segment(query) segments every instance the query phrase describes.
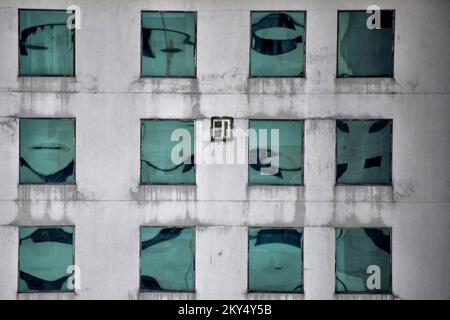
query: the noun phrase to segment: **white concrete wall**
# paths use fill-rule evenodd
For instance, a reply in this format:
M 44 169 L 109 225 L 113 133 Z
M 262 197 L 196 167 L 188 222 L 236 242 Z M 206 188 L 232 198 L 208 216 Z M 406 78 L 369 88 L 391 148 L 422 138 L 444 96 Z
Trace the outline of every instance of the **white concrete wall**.
M 450 298 L 450 98 L 450 36 L 449 1 L 427 0 L 395 1 L 317 0 L 195 0 L 148 1 L 90 0 L 0 0 L 0 299 L 68 298 L 83 299 L 252 298 L 309 299 L 364 298 L 360 296 L 335 296 L 334 291 L 334 228 L 344 226 L 388 226 L 393 228 L 393 298 Z M 207 130 L 210 116 L 233 116 L 239 128 L 246 128 L 251 118 L 284 119 L 305 119 L 305 187 L 248 187 L 246 165 L 198 165 L 196 186 L 139 186 L 139 124 L 141 118 L 191 118 Z M 82 29 L 76 32 L 76 78 L 18 78 L 18 8 L 65 8 L 71 4 L 78 4 L 82 11 Z M 394 79 L 336 79 L 337 9 L 364 9 L 370 4 L 396 10 Z M 17 225 L 75 225 L 75 262 L 81 269 L 81 290 L 75 294 L 17 294 Z M 335 187 L 335 118 L 393 118 L 393 187 Z M 18 121 L 20 117 L 76 117 L 76 186 L 18 186 Z M 306 79 L 248 79 L 250 10 L 298 10 L 307 10 Z M 197 79 L 140 79 L 140 10 L 192 10 L 198 12 Z M 305 295 L 247 295 L 247 226 L 280 226 L 305 227 L 304 273 Z M 139 229 L 141 225 L 196 225 L 196 294 L 139 294 Z M 365 298 L 386 298 L 390 296 L 366 296 Z

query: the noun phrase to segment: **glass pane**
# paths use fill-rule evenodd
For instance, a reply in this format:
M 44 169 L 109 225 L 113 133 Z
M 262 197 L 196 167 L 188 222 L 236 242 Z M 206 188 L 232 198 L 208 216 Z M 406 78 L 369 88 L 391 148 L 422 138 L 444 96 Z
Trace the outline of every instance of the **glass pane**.
M 74 76 L 74 42 L 75 32 L 67 27 L 66 23 L 72 14 L 62 10 L 19 10 L 19 25 L 20 30 L 19 39 L 19 61 L 20 75 L 27 76 Z
M 141 280 L 140 287 L 142 291 L 194 291 L 194 243 L 193 228 L 171 228 L 143 227 L 141 230 Z
M 392 120 L 337 120 L 337 184 L 391 184 L 391 144 Z
M 336 292 L 344 293 L 357 292 L 391 292 L 391 230 L 388 228 L 369 228 L 339 229 L 336 229 Z
M 380 29 L 369 29 L 367 26 L 367 20 L 372 21 L 370 17 L 374 14 L 363 11 L 357 11 L 339 12 L 338 17 L 338 77 L 359 76 L 363 77 L 378 76 L 393 77 L 393 22 L 394 12 L 390 10 L 382 10 L 380 14 Z
M 295 229 L 273 229 L 249 228 L 249 236 L 248 271 L 249 269 L 248 285 L 249 291 L 268 292 L 303 292 L 303 283 L 302 270 L 303 266 L 302 247 L 302 237 L 303 231 L 301 228 Z
M 196 72 L 195 70 L 196 52 L 196 14 L 193 12 L 142 12 L 142 51 L 141 64 L 142 76 L 169 77 L 194 77 Z
M 143 120 L 141 124 L 141 184 L 195 184 L 194 154 L 194 122 L 181 120 Z M 171 140 L 173 135 L 174 141 Z
M 251 15 L 251 76 L 267 76 L 271 77 L 294 76 L 304 76 L 304 57 L 305 35 L 305 12 L 252 12 Z
M 249 146 L 249 184 L 295 185 L 303 184 L 302 166 L 303 158 L 303 121 L 282 121 L 260 120 L 251 120 L 249 124 L 250 129 Z
M 74 290 L 68 288 L 69 277 L 74 273 L 71 272 L 67 273 L 68 267 L 74 264 L 73 251 L 73 227 L 20 227 L 19 261 L 19 292 L 38 291 L 69 291 Z
M 75 121 L 72 119 L 20 119 L 20 183 L 31 184 L 59 184 L 57 183 L 71 184 L 75 184 Z

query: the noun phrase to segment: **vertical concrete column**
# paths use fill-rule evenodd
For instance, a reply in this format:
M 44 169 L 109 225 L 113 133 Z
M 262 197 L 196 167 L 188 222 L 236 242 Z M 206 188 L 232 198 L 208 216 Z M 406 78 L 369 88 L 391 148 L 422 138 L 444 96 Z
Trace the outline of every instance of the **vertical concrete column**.
M 248 139 L 244 136 L 236 137 L 230 142 L 211 142 L 210 135 L 210 119 L 202 119 L 196 121 L 196 137 L 195 146 L 197 197 L 198 200 L 246 200 L 246 190 L 248 169 L 247 164 L 247 143 Z M 239 131 L 245 133 L 248 121 L 241 119 L 235 119 L 234 124 L 235 132 Z
M 19 175 L 19 120 L 14 118 L 2 117 L 0 120 L 0 168 L 2 168 L 2 172 L 0 182 L 0 191 L 1 189 L 0 198 L 2 200 L 11 200 L 17 198 L 17 187 Z
M 314 227 L 304 227 L 304 283 L 305 299 L 333 299 L 335 288 L 335 232 L 334 228 Z
M 18 62 L 18 12 L 15 7 L 2 3 L 0 11 L 0 28 L 2 35 L 1 51 L 2 53 L 2 63 L 0 63 L 0 88 L 1 90 L 17 88 Z
M 337 11 L 333 8 L 321 8 L 319 9 L 308 9 L 306 19 L 307 23 L 306 30 L 306 78 L 308 79 L 306 89 L 310 92 L 332 92 L 334 88 L 336 70 L 337 32 Z
M 16 298 L 18 279 L 18 248 L 19 242 L 18 227 L 12 226 L 0 226 L 0 266 L 0 300 L 11 300 Z
M 335 120 L 330 120 L 310 119 L 305 121 L 304 169 L 305 187 L 305 201 L 329 201 L 334 200 L 335 170 L 335 142 L 336 132 Z
M 96 206 L 91 205 L 89 209 L 83 213 L 84 219 L 75 225 L 75 263 L 79 268 L 81 279 L 81 290 L 76 291 L 79 299 L 134 299 L 138 298 L 140 255 L 140 224 L 126 213 L 126 209 L 120 205 L 114 207 L 101 205 Z
M 196 266 L 195 271 L 196 277 L 195 281 L 196 285 L 197 299 L 243 299 L 246 297 L 247 285 L 247 242 L 247 227 L 237 226 L 209 226 L 207 227 L 198 227 L 196 233 Z

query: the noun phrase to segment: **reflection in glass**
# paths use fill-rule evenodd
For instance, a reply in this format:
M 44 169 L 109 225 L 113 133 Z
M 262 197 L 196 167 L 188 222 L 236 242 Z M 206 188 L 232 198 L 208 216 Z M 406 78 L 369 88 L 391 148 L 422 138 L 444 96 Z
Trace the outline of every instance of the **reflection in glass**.
M 67 273 L 67 268 L 74 264 L 73 251 L 73 227 L 20 227 L 20 233 L 19 256 L 19 292 L 40 291 L 72 291 L 67 287 L 69 278 L 73 273 Z
M 337 184 L 391 184 L 391 166 L 392 120 L 337 120 Z
M 303 231 L 301 228 L 293 229 L 273 229 L 249 228 L 248 277 L 248 287 L 249 291 L 264 292 L 303 292 L 303 283 L 302 270 L 303 266 L 302 249 L 302 237 Z
M 194 154 L 194 124 L 192 120 L 143 120 L 141 123 L 141 184 L 195 184 Z M 172 150 L 181 143 L 185 143 L 189 148 L 183 150 L 179 156 L 184 160 L 176 163 L 177 159 L 173 159 Z M 172 141 L 172 134 L 176 131 L 185 133 L 180 140 Z
M 251 12 L 251 19 L 251 76 L 267 76 L 271 77 L 294 76 L 304 76 L 304 56 L 305 34 L 305 12 Z
M 369 29 L 367 26 L 367 20 L 374 14 L 363 11 L 353 11 L 339 12 L 338 17 L 339 28 L 338 33 L 338 77 L 349 77 L 353 76 L 366 77 L 374 77 L 378 76 L 389 77 L 393 77 L 393 26 L 394 12 L 389 10 L 381 10 L 380 15 L 380 29 Z
M 141 266 L 140 285 L 141 291 L 194 291 L 194 243 L 193 228 L 170 228 L 148 227 L 141 227 Z
M 391 292 L 391 230 L 388 228 L 363 228 L 341 229 L 336 229 L 336 292 L 342 293 L 351 292 Z
M 249 145 L 249 184 L 296 185 L 303 184 L 302 166 L 303 156 L 303 121 L 267 120 L 250 120 L 249 125 L 250 130 Z M 279 140 L 275 139 L 272 142 L 272 135 L 276 133 L 270 130 L 278 130 Z M 276 142 L 277 146 L 271 143 Z
M 66 22 L 72 14 L 62 10 L 19 10 L 19 52 L 20 50 L 19 61 L 20 75 L 25 76 L 74 76 L 74 42 L 75 32 L 67 27 Z
M 168 77 L 191 77 L 195 76 L 196 32 L 196 14 L 193 12 L 142 12 L 142 47 L 141 68 L 143 76 Z
M 29 184 L 56 184 L 60 183 L 71 184 L 75 183 L 75 121 L 72 119 L 20 119 L 20 183 Z

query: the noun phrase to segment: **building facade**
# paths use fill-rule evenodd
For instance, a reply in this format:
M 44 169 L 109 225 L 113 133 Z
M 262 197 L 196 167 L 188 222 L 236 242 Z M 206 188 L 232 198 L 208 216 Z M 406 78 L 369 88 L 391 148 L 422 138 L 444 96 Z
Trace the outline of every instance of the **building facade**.
M 450 73 L 448 0 L 379 1 L 287 0 L 167 1 L 107 0 L 55 1 L 0 0 L 0 299 L 450 299 Z M 263 164 L 258 160 L 250 166 L 252 152 L 262 146 L 250 137 L 223 142 L 211 141 L 212 117 L 231 117 L 235 132 L 259 126 L 280 128 L 279 167 L 278 176 L 258 179 Z M 183 124 L 194 138 L 191 153 L 196 163 L 183 162 L 183 167 L 163 169 L 148 160 L 169 151 L 158 145 L 156 156 L 152 145 L 158 119 Z M 363 231 L 383 253 L 381 279 L 371 278 L 381 271 L 361 262 L 372 253 L 338 241 L 349 230 Z M 371 4 L 381 8 L 379 38 L 351 36 L 352 12 L 359 10 L 370 18 L 366 10 Z M 49 254 L 57 266 L 66 257 L 71 268 L 62 278 L 47 275 L 45 281 L 26 272 L 39 269 L 38 262 L 44 249 L 27 246 L 47 242 L 57 243 Z M 72 152 L 61 171 L 44 173 L 33 165 L 33 151 L 64 152 Z M 68 123 L 64 128 L 51 124 L 42 125 L 61 142 L 34 144 L 38 125 L 32 120 L 49 121 L 58 119 Z M 35 19 L 33 9 L 76 12 L 74 30 L 44 14 Z M 70 278 L 73 270 L 77 270 L 74 290 L 53 290 L 57 280 Z M 65 56 L 47 56 L 54 44 L 65 43 L 71 48 Z M 142 276 L 148 266 L 167 270 L 166 279 Z M 290 289 L 280 284 L 287 278 L 276 274 L 286 272 L 297 258 L 293 273 L 299 277 L 287 279 Z M 288 167 L 282 167 L 284 152 L 302 154 Z M 352 60 L 352 50 L 372 55 L 371 60 Z M 290 120 L 294 131 L 283 131 L 279 122 Z M 179 242 L 171 252 L 175 259 L 165 256 L 174 239 Z M 381 146 L 366 131 L 384 136 Z M 264 33 L 269 29 L 289 29 L 280 35 Z M 221 155 L 234 154 L 234 161 L 217 161 Z M 356 160 L 365 162 L 363 168 L 353 169 Z M 156 250 L 147 256 L 145 250 L 154 245 Z M 299 54 L 293 66 L 289 54 Z M 375 53 L 369 49 L 380 41 Z M 181 285 L 174 281 L 182 273 Z M 373 174 L 361 173 L 373 167 Z M 160 289 L 167 279 L 167 290 Z

